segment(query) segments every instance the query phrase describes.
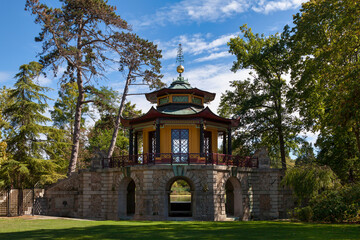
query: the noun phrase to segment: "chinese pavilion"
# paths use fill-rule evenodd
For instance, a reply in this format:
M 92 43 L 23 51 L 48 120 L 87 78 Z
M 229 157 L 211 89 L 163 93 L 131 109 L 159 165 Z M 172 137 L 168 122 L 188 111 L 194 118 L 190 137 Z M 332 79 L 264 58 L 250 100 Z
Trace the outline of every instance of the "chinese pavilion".
M 168 88 L 165 88 L 146 94 L 146 99 L 153 104 L 157 104 L 156 108 L 152 107 L 147 113 L 140 117 L 132 119 L 121 119 L 122 125 L 129 129 L 129 152 L 130 158 L 113 158 L 111 164 L 136 164 L 141 163 L 188 164 L 234 164 L 231 154 L 231 129 L 238 126 L 239 119 L 228 119 L 217 116 L 207 107 L 203 105 L 210 102 L 215 99 L 215 93 L 211 93 L 197 88 L 193 88 L 185 78 L 181 76 L 185 68 L 180 64 L 177 69 L 179 76 Z M 218 154 L 218 136 L 221 135 L 223 140 L 222 154 Z M 139 136 L 142 136 L 142 150 L 143 154 L 139 154 Z M 248 162 L 245 164 L 252 164 Z
M 181 64 L 177 69 L 179 75 L 169 87 L 154 91 L 145 95 L 147 100 L 156 105 L 143 115 L 132 119 L 121 119 L 122 125 L 129 129 L 129 155 L 94 159 L 91 169 L 82 170 L 59 182 L 46 190 L 45 195 L 48 204 L 46 214 L 51 215 L 83 218 L 119 220 L 124 219 L 155 220 L 170 220 L 180 216 L 198 220 L 232 220 L 273 219 L 285 216 L 288 208 L 292 206 L 291 194 L 279 184 L 284 173 L 279 169 L 270 168 L 270 164 L 266 149 L 261 149 L 250 157 L 233 156 L 231 146 L 231 132 L 239 123 L 239 119 L 229 119 L 218 116 L 203 105 L 214 100 L 215 94 L 192 87 L 182 75 L 184 68 Z M 186 203 L 171 202 L 171 186 L 178 180 L 188 183 L 190 198 Z M 222 140 L 222 148 L 219 153 L 218 138 Z

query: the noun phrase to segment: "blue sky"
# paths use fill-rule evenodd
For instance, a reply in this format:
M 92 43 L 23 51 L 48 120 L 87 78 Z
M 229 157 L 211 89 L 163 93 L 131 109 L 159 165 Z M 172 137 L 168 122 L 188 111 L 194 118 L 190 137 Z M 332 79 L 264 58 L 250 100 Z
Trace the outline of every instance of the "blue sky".
M 153 0 L 132 0 L 125 1 L 109 0 L 109 4 L 117 7 L 116 12 L 125 20 L 132 25 L 133 31 L 143 38 L 155 42 L 163 53 L 162 66 L 163 81 L 169 84 L 177 76 L 176 69 L 176 53 L 178 44 L 182 43 L 185 61 L 185 71 L 183 75 L 195 87 L 216 93 L 216 99 L 208 106 L 216 113 L 221 95 L 228 89 L 230 81 L 247 78 L 249 70 L 243 70 L 233 74 L 230 70 L 235 57 L 228 53 L 228 48 L 226 44 L 230 38 L 239 35 L 239 26 L 246 24 L 255 32 L 267 35 L 282 31 L 283 27 L 287 24 L 292 25 L 292 16 L 298 12 L 303 0 L 181 0 L 175 1 Z M 15 1 L 1 1 L 0 8 L 1 35 L 0 42 L 0 86 L 11 87 L 15 81 L 13 77 L 18 71 L 19 66 L 37 59 L 36 55 L 41 49 L 41 44 L 34 41 L 34 37 L 40 32 L 40 26 L 34 23 L 34 17 L 24 10 L 25 0 L 17 0 Z M 107 81 L 102 81 L 100 85 L 110 86 L 114 89 L 122 92 L 124 76 L 116 71 L 109 71 Z M 39 82 L 44 85 L 55 89 L 48 93 L 51 98 L 56 99 L 59 85 L 58 81 L 49 74 L 47 78 L 40 78 Z M 145 112 L 152 106 L 142 96 L 132 96 L 127 98 Z M 130 93 L 149 92 L 145 87 L 135 87 L 130 87 Z M 46 4 L 56 4 L 56 0 L 46 0 Z

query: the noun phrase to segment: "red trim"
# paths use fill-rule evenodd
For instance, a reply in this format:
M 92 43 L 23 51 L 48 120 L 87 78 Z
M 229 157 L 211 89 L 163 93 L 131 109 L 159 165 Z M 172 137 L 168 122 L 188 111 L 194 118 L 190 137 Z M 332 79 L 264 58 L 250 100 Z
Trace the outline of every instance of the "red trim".
M 240 118 L 236 119 L 228 119 L 218 116 L 211 111 L 208 107 L 204 108 L 201 112 L 195 114 L 179 115 L 167 114 L 160 112 L 153 107 L 145 114 L 137 118 L 131 119 L 127 119 L 121 118 L 121 122 L 123 126 L 128 127 L 137 124 L 154 120 L 158 118 L 184 119 L 185 118 L 202 118 L 205 120 L 212 120 L 216 122 L 227 124 L 231 126 L 232 127 L 237 127 L 239 124 Z

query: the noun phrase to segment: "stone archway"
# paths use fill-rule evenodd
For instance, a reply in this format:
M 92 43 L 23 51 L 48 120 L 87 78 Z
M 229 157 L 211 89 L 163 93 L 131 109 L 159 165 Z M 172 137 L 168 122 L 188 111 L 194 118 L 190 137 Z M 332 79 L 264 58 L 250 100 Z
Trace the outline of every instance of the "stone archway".
M 136 207 L 135 200 L 135 190 L 136 186 L 135 182 L 132 178 L 128 177 L 124 177 L 120 182 L 119 185 L 118 206 L 118 219 L 132 217 L 135 213 L 135 205 Z
M 169 180 L 166 185 L 166 189 L 167 213 L 166 215 L 169 217 L 193 217 L 194 215 L 195 203 L 194 198 L 195 200 L 194 192 L 195 194 L 195 187 L 193 183 L 189 178 L 181 176 L 182 177 L 174 177 Z M 179 201 L 173 201 L 171 198 L 172 187 L 174 183 L 179 181 L 180 180 L 186 182 L 189 187 L 189 194 L 191 195 L 189 200 Z
M 226 199 L 225 208 L 226 216 L 229 217 L 233 217 L 237 218 L 242 219 L 243 215 L 243 201 L 240 182 L 237 178 L 233 177 L 230 177 L 225 183 L 225 189 Z

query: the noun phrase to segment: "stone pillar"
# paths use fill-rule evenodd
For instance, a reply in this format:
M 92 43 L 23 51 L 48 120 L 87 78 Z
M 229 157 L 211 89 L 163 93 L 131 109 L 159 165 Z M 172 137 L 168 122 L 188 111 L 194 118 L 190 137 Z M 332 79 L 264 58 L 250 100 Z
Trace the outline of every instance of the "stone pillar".
M 131 129 L 133 128 L 129 129 L 129 155 L 133 155 L 133 129 Z
M 232 146 L 231 135 L 231 128 L 229 128 L 228 131 L 228 150 L 227 154 L 230 155 L 232 155 L 232 148 L 231 144 Z
M 160 157 L 160 126 L 159 119 L 157 119 L 156 124 L 156 131 L 155 135 L 156 139 L 156 156 L 159 157 Z
M 226 154 L 227 150 L 226 152 L 227 145 L 226 147 L 226 133 L 224 130 L 223 135 L 223 154 Z
M 258 167 L 261 168 L 270 168 L 270 160 L 267 149 L 266 147 L 261 147 L 257 150 L 256 150 L 253 156 L 253 158 L 257 158 L 258 162 Z M 254 163 L 255 165 L 257 164 L 255 163 Z
M 200 156 L 203 157 L 204 155 L 204 126 L 202 121 L 201 120 L 200 127 Z

